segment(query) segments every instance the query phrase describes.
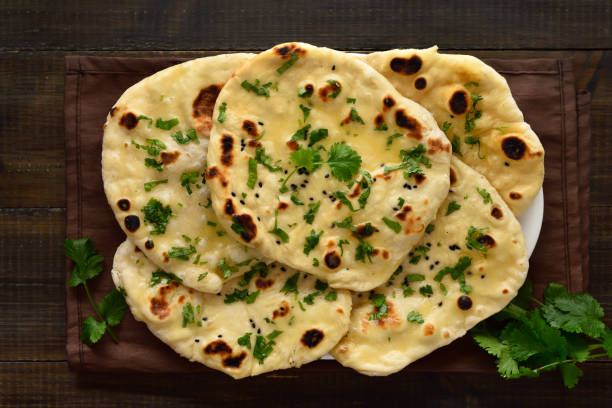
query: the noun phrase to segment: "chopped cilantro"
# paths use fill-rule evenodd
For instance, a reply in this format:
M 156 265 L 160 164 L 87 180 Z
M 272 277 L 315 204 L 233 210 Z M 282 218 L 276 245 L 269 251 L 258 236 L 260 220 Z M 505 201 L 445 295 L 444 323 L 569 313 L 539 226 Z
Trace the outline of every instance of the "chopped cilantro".
M 428 224 L 425 230 L 425 232 L 429 234 L 430 233 L 434 231 L 435 229 L 435 225 L 433 224 Z
M 407 317 L 407 321 L 410 322 L 421 324 L 424 323 L 424 320 L 421 314 L 415 311 L 412 311 L 408 313 Z
M 385 166 L 384 169 L 384 174 L 386 175 L 391 172 L 400 169 L 404 169 L 404 178 L 407 179 L 416 174 L 423 175 L 423 171 L 420 167 L 421 164 L 430 169 L 431 165 L 428 158 L 424 156 L 426 149 L 422 144 L 418 144 L 417 146 L 408 151 L 404 150 L 399 151 L 402 163 L 398 165 L 389 167 Z
M 481 145 L 480 142 L 480 138 L 475 136 L 467 136 L 464 138 L 464 142 L 469 145 L 478 145 L 478 150 L 477 154 L 479 158 L 479 159 L 483 160 L 487 157 L 486 155 L 482 156 L 481 157 L 480 150 Z
M 309 135 L 309 146 L 312 146 L 318 142 L 328 137 L 328 129 L 324 128 L 320 128 L 322 129 L 313 130 Z
M 392 230 L 396 233 L 399 233 L 401 230 L 401 224 L 390 219 L 386 217 L 383 217 L 382 219 L 385 224 Z
M 251 348 L 251 341 L 250 337 L 252 333 L 248 332 L 242 336 L 237 339 L 238 346 L 239 345 L 245 347 L 250 350 Z
M 388 129 L 388 127 L 386 123 L 383 123 L 382 125 L 376 126 L 374 130 L 377 131 L 387 131 Z M 391 140 L 392 142 L 392 139 Z
M 482 117 L 482 111 L 476 109 L 479 101 L 483 100 L 482 96 L 478 95 L 472 93 L 471 96 L 472 104 L 465 116 L 465 133 L 467 134 L 474 130 L 476 126 L 474 121 Z
M 351 107 L 350 116 L 350 121 L 359 123 L 363 125 L 365 124 L 365 123 L 358 113 L 355 107 Z M 343 123 L 340 124 L 343 125 Z
M 223 279 L 225 280 L 231 277 L 233 273 L 238 271 L 238 267 L 234 265 L 231 265 L 227 263 L 226 258 L 222 258 L 218 263 L 216 267 L 219 271 L 223 273 Z
M 387 149 L 388 151 L 393 142 L 393 140 L 399 137 L 404 136 L 400 133 L 396 133 L 387 137 L 387 141 L 386 143 Z
M 182 279 L 172 273 L 168 273 L 161 270 L 162 269 L 158 269 L 152 273 L 152 277 L 149 283 L 149 288 L 160 284 L 164 279 L 166 284 L 168 284 L 174 281 L 178 283 L 183 283 Z
M 257 162 L 254 158 L 250 157 L 249 156 L 248 165 L 248 176 L 247 183 L 246 183 L 249 188 L 253 189 L 257 181 Z
M 285 231 L 278 227 L 277 219 L 278 217 L 278 210 L 275 210 L 275 220 L 273 229 L 269 230 L 268 232 L 273 234 L 279 237 L 283 243 L 285 243 L 289 242 L 289 237 L 287 233 Z
M 276 343 L 272 340 L 282 333 L 283 331 L 275 330 L 269 334 L 265 337 L 260 335 L 257 336 L 253 350 L 253 356 L 259 360 L 259 364 L 263 364 L 264 360 L 268 357 L 273 350 L 273 347 Z
M 152 124 L 153 120 L 152 118 L 144 115 L 139 115 L 137 118 L 137 120 L 145 120 L 149 121 L 148 127 L 150 128 Z
M 328 292 L 326 296 L 325 295 L 325 300 L 329 301 L 333 301 L 337 300 L 337 293 L 335 292 Z
M 460 142 L 461 144 L 460 138 L 456 135 L 454 135 L 452 140 L 451 143 L 452 148 L 452 152 L 462 157 L 461 146 Z
M 329 98 L 334 98 L 334 99 L 341 93 L 342 87 L 337 81 L 333 80 L 327 80 L 326 82 L 330 84 L 336 88 L 336 90 L 328 95 Z
M 166 227 L 172 214 L 171 208 L 169 205 L 165 206 L 158 200 L 152 197 L 141 211 L 144 213 L 144 221 L 147 223 L 152 224 L 153 228 L 151 232 L 152 235 L 157 235 L 164 234 L 166 230 Z
M 227 106 L 226 102 L 224 102 L 220 105 L 219 110 L 219 112 L 217 120 L 219 123 L 223 123 L 225 121 L 226 117 L 226 112 Z
M 293 275 L 289 278 L 287 280 L 284 285 L 281 289 L 280 291 L 288 295 L 288 294 L 292 293 L 299 294 L 297 287 L 297 283 L 299 278 L 299 272 Z
M 424 296 L 428 296 L 433 295 L 433 290 L 431 286 L 431 285 L 428 284 L 419 288 L 419 293 Z
M 317 267 L 319 266 L 319 262 L 318 258 L 313 258 L 313 262 L 312 265 L 313 267 Z
M 446 134 L 451 127 L 453 125 L 449 122 L 445 121 L 443 124 L 442 129 L 442 131 Z
M 466 238 L 466 247 L 469 249 L 475 249 L 482 252 L 487 252 L 487 247 L 479 241 L 483 236 L 483 232 L 487 232 L 488 228 L 484 228 L 480 229 L 470 225 Z
M 189 129 L 185 131 L 185 136 L 183 136 L 183 132 L 180 130 L 173 134 L 172 137 L 178 144 L 186 144 L 191 141 L 192 141 L 196 144 L 200 143 L 196 133 L 195 129 Z
M 305 239 L 304 249 L 303 250 L 304 254 L 308 255 L 318 244 L 320 238 L 323 233 L 323 231 L 321 231 L 317 234 L 313 228 L 310 233 Z
M 173 128 L 174 126 L 178 125 L 179 121 L 178 118 L 173 118 L 166 121 L 160 118 L 157 118 L 155 125 L 157 129 L 158 128 L 164 130 L 169 130 Z
M 248 92 L 252 92 L 259 96 L 264 96 L 269 99 L 270 94 L 268 88 L 273 85 L 271 82 L 261 85 L 259 79 L 256 79 L 254 84 L 249 82 L 250 81 L 244 80 L 241 84 L 242 88 L 243 88 Z
M 379 320 L 387 316 L 388 308 L 386 301 L 386 296 L 383 294 L 374 294 L 371 298 L 371 303 L 374 307 L 374 311 L 369 315 L 369 320 Z
M 273 166 L 272 163 L 273 159 L 265 153 L 265 148 L 261 147 L 260 147 L 255 150 L 257 151 L 256 152 L 255 161 L 260 164 L 264 165 L 269 171 L 274 172 L 281 171 L 282 167 L 277 166 Z
M 133 140 L 131 142 L 137 149 L 144 150 L 151 156 L 158 156 L 162 150 L 168 148 L 164 143 L 157 139 L 151 139 L 147 138 L 146 141 L 147 145 L 143 145 L 139 144 Z
M 290 197 L 291 201 L 297 205 L 304 205 L 304 202 L 299 199 L 296 193 L 292 193 Z
M 343 256 L 343 246 L 346 244 L 350 244 L 348 240 L 342 239 L 338 242 L 338 246 L 340 250 L 340 256 Z
M 151 167 L 160 172 L 163 171 L 163 162 L 159 162 L 156 160 L 152 158 L 145 158 L 144 162 L 146 167 Z
M 351 98 L 347 97 L 346 99 L 346 103 L 351 104 L 355 104 L 356 102 L 356 98 Z
M 197 281 L 198 279 L 198 282 L 205 278 L 208 274 L 208 272 L 203 272 L 205 273 L 202 273 L 199 275 Z
M 185 187 L 187 191 L 190 196 L 192 193 L 191 184 L 196 184 L 198 183 L 198 179 L 200 174 L 199 171 L 193 171 L 195 172 L 190 172 L 182 173 L 180 177 L 181 186 Z
M 172 247 L 170 251 L 168 251 L 168 257 L 170 258 L 174 258 L 179 259 L 184 261 L 188 261 L 190 255 L 196 252 L 195 246 L 191 245 L 188 247 Z
M 498 130 L 501 134 L 505 134 L 507 128 L 508 130 L 509 126 L 499 126 L 501 127 L 497 127 L 493 129 Z
M 309 116 L 311 109 L 301 104 L 300 104 L 299 108 L 300 108 L 303 114 L 303 122 L 307 122 L 306 121 Z
M 152 181 L 150 182 L 144 183 L 144 188 L 146 192 L 149 192 L 154 188 L 159 185 L 163 184 L 167 184 L 168 180 L 166 179 L 162 180 Z
M 453 200 L 448 204 L 447 211 L 445 214 L 446 217 L 456 211 L 458 211 L 461 207 L 462 206 L 455 201 Z
M 184 307 L 183 305 L 182 314 L 182 327 L 184 328 L 188 325 L 186 324 L 195 323 L 194 309 L 191 303 L 187 303 Z
M 308 224 L 312 224 L 317 213 L 320 207 L 321 202 L 319 201 L 315 203 L 309 203 L 308 205 L 309 209 L 307 213 L 303 216 L 303 218 Z
M 307 140 L 308 134 L 309 129 L 310 131 L 311 125 L 309 124 L 299 129 L 291 136 L 290 141 L 295 142 L 293 141 Z
M 307 90 L 304 88 L 298 88 L 298 96 L 301 98 L 310 98 L 312 95 L 313 91 L 312 89 L 308 90 Z
M 293 52 L 291 52 L 291 57 L 282 65 L 278 68 L 276 69 L 276 73 L 277 75 L 281 75 L 293 65 L 299 58 L 299 56 Z
M 490 193 L 485 189 L 481 189 L 477 187 L 476 188 L 476 189 L 483 199 L 483 203 L 485 204 L 490 203 L 492 204 L 493 202 Z

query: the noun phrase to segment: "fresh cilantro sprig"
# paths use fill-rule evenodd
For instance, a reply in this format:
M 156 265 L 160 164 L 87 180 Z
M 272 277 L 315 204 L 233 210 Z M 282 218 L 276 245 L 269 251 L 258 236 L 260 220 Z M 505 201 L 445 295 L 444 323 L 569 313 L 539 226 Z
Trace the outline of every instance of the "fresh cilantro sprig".
M 362 177 L 358 184 L 362 192 L 358 198 L 359 208 L 354 208 L 352 202 L 347 198 L 347 192 L 337 191 L 332 194 L 337 198 L 353 212 L 356 212 L 364 209 L 371 192 L 372 178 L 369 172 L 365 171 L 361 172 Z
M 519 291 L 518 296 L 498 314 L 476 326 L 470 333 L 478 345 L 495 357 L 498 370 L 503 378 L 537 377 L 544 371 L 559 369 L 566 387 L 573 388 L 584 374 L 576 364 L 603 357 L 612 357 L 612 330 L 606 327 L 602 320 L 604 313 L 598 302 L 591 296 L 585 293 L 571 294 L 561 285 L 551 282 L 544 292 L 543 303 L 532 296 L 532 283 L 528 280 Z M 528 309 L 532 303 L 538 304 L 536 308 Z
M 404 177 L 407 179 L 416 174 L 420 175 L 424 174 L 420 166 L 421 164 L 428 168 L 431 168 L 431 164 L 428 158 L 423 154 L 426 153 L 426 148 L 421 144 L 420 144 L 408 151 L 404 150 L 399 151 L 402 163 L 396 166 L 384 167 L 384 174 L 386 175 L 391 172 L 400 169 L 404 169 Z
M 335 221 L 333 224 L 341 228 L 349 229 L 358 240 L 359 244 L 356 249 L 355 256 L 355 260 L 364 262 L 365 264 L 366 258 L 371 264 L 371 256 L 374 252 L 374 248 L 360 236 L 357 232 L 357 227 L 352 224 L 352 216 L 350 216 L 341 221 Z M 368 229 L 374 230 L 370 223 L 368 223 L 364 226 Z
M 484 237 L 484 233 L 489 229 L 487 228 L 477 228 L 473 226 L 470 226 L 467 233 L 466 238 L 466 247 L 469 249 L 475 249 L 482 252 L 487 253 L 487 247 L 479 241 Z
M 257 335 L 256 337 L 255 344 L 253 350 L 253 356 L 259 360 L 259 365 L 263 364 L 264 360 L 268 357 L 273 350 L 273 346 L 277 343 L 273 340 L 283 332 L 281 331 L 275 330 L 266 336 Z
M 388 307 L 386 301 L 386 296 L 383 294 L 374 294 L 371 298 L 371 303 L 375 310 L 371 312 L 369 316 L 369 320 L 379 320 L 387 316 L 388 311 Z
M 97 253 L 91 238 L 80 238 L 78 239 L 66 239 L 64 245 L 65 255 L 75 263 L 74 269 L 68 280 L 68 286 L 75 287 L 82 285 L 92 308 L 98 318 L 90 316 L 84 320 L 80 338 L 85 343 L 91 346 L 100 340 L 107 331 L 115 343 L 120 342 L 110 326 L 117 326 L 121 321 L 127 308 L 127 304 L 124 298 L 124 294 L 115 288 L 102 298 L 98 307 L 94 300 L 86 282 L 98 275 L 103 269 L 103 256 Z

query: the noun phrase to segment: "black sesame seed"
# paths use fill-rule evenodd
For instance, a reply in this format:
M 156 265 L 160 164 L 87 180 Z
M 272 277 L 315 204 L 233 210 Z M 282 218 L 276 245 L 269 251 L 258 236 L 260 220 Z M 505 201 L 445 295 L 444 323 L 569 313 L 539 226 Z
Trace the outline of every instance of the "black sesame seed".
M 357 295 L 358 298 L 361 298 L 362 296 L 361 292 L 360 294 L 359 292 Z
M 335 202 L 337 200 L 336 197 L 331 196 L 330 198 L 331 202 Z
M 303 275 L 303 279 L 305 279 L 309 277 L 307 276 L 309 275 L 305 274 Z
M 288 174 L 288 171 L 286 170 L 284 170 L 284 174 Z
M 298 172 L 299 176 L 300 175 L 304 174 L 305 170 L 302 166 L 301 168 L 299 168 L 297 172 Z
M 438 305 L 440 308 L 443 304 L 443 302 L 439 302 Z
M 304 181 L 305 184 L 308 184 L 309 182 L 308 178 L 307 180 L 306 178 Z
M 251 326 L 254 330 L 256 327 L 255 323 L 251 323 Z
M 438 265 L 439 263 L 439 261 L 435 261 L 435 265 Z
M 419 187 L 416 185 L 414 185 L 413 188 L 416 189 Z
M 505 166 L 509 166 L 509 163 L 508 162 L 504 162 L 504 163 Z
M 257 220 L 260 221 L 261 221 L 260 217 L 258 215 Z
M 327 195 L 327 194 L 326 190 L 323 190 L 322 193 L 323 195 Z
M 454 244 L 452 245 L 450 245 L 449 248 L 452 252 L 453 251 L 461 249 L 458 245 Z
M 432 270 L 434 269 L 434 265 L 433 264 L 429 266 L 429 269 Z
M 396 207 L 391 208 L 394 210 L 392 211 L 396 211 L 400 210 Z
M 485 277 L 484 273 L 482 276 L 481 274 L 481 279 L 484 279 Z
M 376 182 L 377 180 L 377 178 L 373 178 L 373 182 Z
M 425 256 L 425 260 L 429 260 L 429 257 L 427 256 Z
M 429 242 L 427 243 L 426 244 L 427 247 L 431 247 L 431 243 Z M 427 257 L 426 259 L 428 259 Z
M 309 200 L 312 201 L 314 200 L 313 197 L 309 197 Z
M 303 183 L 301 184 L 300 185 L 301 188 L 305 188 L 307 186 Z
M 291 186 L 290 186 L 293 191 L 297 190 L 297 185 L 295 184 L 291 184 Z

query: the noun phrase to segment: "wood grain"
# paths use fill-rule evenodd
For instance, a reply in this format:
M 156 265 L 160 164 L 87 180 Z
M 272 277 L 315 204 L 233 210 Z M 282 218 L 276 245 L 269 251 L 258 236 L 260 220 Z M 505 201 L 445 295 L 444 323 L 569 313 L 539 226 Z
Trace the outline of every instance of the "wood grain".
M 555 0 L 501 2 L 484 0 L 437 2 L 430 0 L 373 2 L 364 0 L 310 1 L 307 5 L 269 0 L 254 2 L 247 0 L 184 1 L 169 4 L 164 0 L 126 2 L 113 0 L 103 2 L 67 0 L 59 7 L 48 1 L 19 1 L 5 2 L 0 10 L 0 50 L 114 50 L 137 49 L 143 50 L 262 49 L 284 41 L 298 40 L 340 49 L 360 50 L 423 47 L 436 43 L 445 48 L 474 49 L 612 49 L 612 16 L 608 2 L 599 0 Z
M 236 382 L 216 372 L 193 375 L 78 374 L 69 372 L 65 361 L 64 287 L 65 183 L 63 120 L 64 55 L 164 56 L 197 57 L 229 50 L 260 50 L 282 41 L 299 40 L 346 50 L 377 50 L 400 47 L 426 47 L 436 43 L 444 50 L 470 53 L 482 58 L 574 57 L 577 87 L 592 91 L 591 237 L 590 242 L 591 272 L 590 292 L 601 302 L 607 312 L 606 323 L 612 324 L 612 151 L 612 72 L 612 7 L 608 1 L 586 0 L 492 2 L 484 0 L 438 3 L 420 0 L 412 2 L 314 1 L 306 6 L 276 1 L 184 1 L 173 5 L 163 0 L 106 2 L 67 0 L 62 2 L 40 1 L 3 1 L 0 10 L 0 214 L 0 406 L 163 406 L 206 405 L 218 401 L 242 407 L 264 402 L 268 405 L 315 406 L 364 406 L 368 400 L 378 404 L 417 403 L 439 406 L 606 406 L 612 401 L 612 365 L 609 361 L 585 364 L 586 375 L 572 392 L 563 388 L 557 372 L 532 380 L 506 381 L 496 376 L 481 374 L 404 373 L 382 378 L 363 377 L 349 370 L 327 370 L 314 365 L 305 370 L 284 371 Z

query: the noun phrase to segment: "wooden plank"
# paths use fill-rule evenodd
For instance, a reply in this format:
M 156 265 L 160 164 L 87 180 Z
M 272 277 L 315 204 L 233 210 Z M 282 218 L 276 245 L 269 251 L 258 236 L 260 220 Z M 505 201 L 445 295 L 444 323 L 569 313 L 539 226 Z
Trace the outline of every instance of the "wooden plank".
M 2 395 L 0 406 L 44 406 L 81 407 L 85 406 L 174 407 L 185 405 L 243 407 L 263 403 L 269 406 L 313 407 L 366 406 L 397 406 L 399 402 L 431 406 L 465 407 L 472 406 L 517 406 L 524 407 L 561 406 L 582 407 L 605 406 L 612 398 L 612 389 L 609 385 L 612 378 L 610 363 L 587 363 L 584 376 L 574 390 L 565 390 L 558 372 L 545 374 L 538 379 L 505 380 L 496 375 L 472 374 L 401 373 L 386 377 L 367 377 L 350 370 L 305 370 L 293 369 L 242 380 L 238 383 L 226 375 L 214 372 L 181 375 L 111 374 L 77 374 L 69 372 L 65 363 L 59 362 L 43 363 L 0 363 L 0 387 Z
M 371 2 L 365 0 L 311 1 L 308 7 L 290 2 L 237 0 L 232 2 L 230 8 L 224 0 L 170 4 L 162 0 L 155 0 L 144 3 L 111 0 L 103 2 L 70 0 L 57 7 L 46 2 L 21 1 L 5 2 L 0 11 L 0 50 L 107 50 L 236 49 L 245 50 L 266 48 L 279 42 L 297 40 L 343 49 L 377 50 L 401 47 L 426 47 L 436 43 L 445 48 L 472 49 L 573 49 L 612 48 L 612 11 L 609 2 L 597 0 L 562 0 L 498 2 L 475 0 L 469 2 L 434 2 L 430 0 Z

